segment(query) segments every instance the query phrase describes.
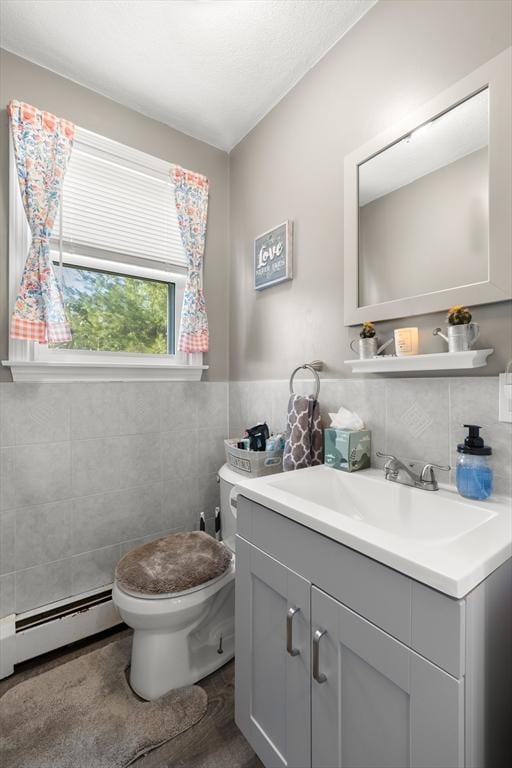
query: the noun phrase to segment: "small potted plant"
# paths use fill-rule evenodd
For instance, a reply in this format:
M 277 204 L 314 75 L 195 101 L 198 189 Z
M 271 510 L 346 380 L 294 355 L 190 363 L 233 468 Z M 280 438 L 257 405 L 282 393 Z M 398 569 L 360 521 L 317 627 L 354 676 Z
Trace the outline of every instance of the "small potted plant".
M 472 322 L 472 315 L 470 310 L 462 305 L 454 305 L 449 310 L 447 316 L 447 335 L 443 334 L 441 328 L 436 328 L 433 333 L 442 337 L 448 344 L 449 352 L 457 352 L 468 351 L 475 342 L 479 334 L 479 325 Z
M 374 324 L 370 321 L 364 321 L 359 335 L 361 339 L 368 339 L 376 337 L 376 330 Z
M 354 339 L 350 344 L 352 351 L 359 355 L 359 359 L 369 359 L 377 355 L 377 345 L 376 330 L 374 324 L 369 321 L 364 321 L 359 335 L 359 339 Z M 358 341 L 358 348 L 357 350 L 352 346 Z
M 449 325 L 457 326 L 458 325 L 466 325 L 470 324 L 472 319 L 472 315 L 469 309 L 461 305 L 455 305 L 449 309 L 447 317 L 447 321 Z

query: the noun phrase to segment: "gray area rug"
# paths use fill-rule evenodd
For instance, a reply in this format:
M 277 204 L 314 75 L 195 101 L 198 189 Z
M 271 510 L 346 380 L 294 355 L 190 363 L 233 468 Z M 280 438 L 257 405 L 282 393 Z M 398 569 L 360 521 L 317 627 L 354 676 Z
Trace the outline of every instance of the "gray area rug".
M 202 718 L 207 709 L 207 693 L 197 685 L 176 690 L 152 702 L 144 702 L 131 691 L 125 673 L 130 657 L 131 638 L 127 637 L 77 658 L 14 686 L 0 700 L 0 763 L 3 768 L 123 768 L 142 755 L 190 728 Z

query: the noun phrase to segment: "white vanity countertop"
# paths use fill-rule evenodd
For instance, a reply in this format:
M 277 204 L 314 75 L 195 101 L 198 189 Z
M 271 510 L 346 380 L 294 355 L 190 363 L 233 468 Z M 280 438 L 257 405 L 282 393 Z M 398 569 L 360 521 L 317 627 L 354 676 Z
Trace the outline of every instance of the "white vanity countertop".
M 373 469 L 347 473 L 322 465 L 293 472 L 270 475 L 245 483 L 238 488 L 238 493 L 290 519 L 368 556 L 452 597 L 462 598 L 512 555 L 512 500 L 496 497 L 484 503 L 461 498 L 454 489 L 444 486 L 437 491 L 421 490 L 385 480 L 382 470 Z

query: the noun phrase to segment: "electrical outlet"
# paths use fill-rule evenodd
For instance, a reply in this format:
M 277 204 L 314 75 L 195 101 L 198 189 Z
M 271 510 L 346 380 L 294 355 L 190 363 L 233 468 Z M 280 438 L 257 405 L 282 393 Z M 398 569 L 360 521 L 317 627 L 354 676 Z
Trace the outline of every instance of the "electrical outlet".
M 512 422 L 512 373 L 499 374 L 499 422 Z

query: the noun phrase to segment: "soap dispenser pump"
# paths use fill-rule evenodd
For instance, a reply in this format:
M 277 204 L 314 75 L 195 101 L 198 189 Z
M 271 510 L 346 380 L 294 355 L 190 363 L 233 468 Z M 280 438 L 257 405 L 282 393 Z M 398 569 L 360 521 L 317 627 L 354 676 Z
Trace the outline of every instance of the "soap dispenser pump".
M 464 497 L 476 500 L 484 500 L 492 494 L 493 473 L 487 459 L 492 453 L 491 447 L 484 444 L 484 439 L 479 435 L 481 426 L 465 424 L 464 428 L 468 429 L 468 433 L 463 443 L 457 445 L 457 450 L 459 454 L 456 471 L 456 481 L 458 492 Z

